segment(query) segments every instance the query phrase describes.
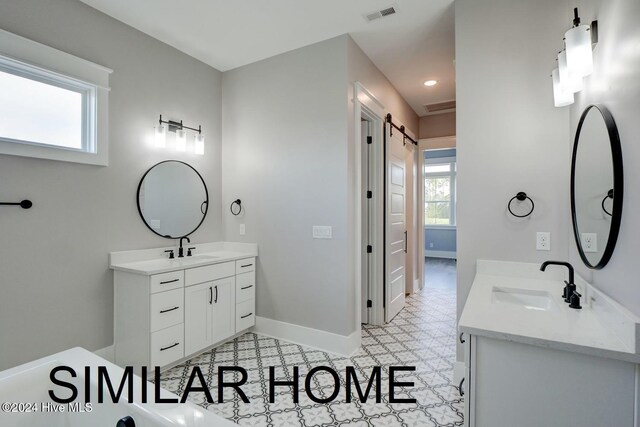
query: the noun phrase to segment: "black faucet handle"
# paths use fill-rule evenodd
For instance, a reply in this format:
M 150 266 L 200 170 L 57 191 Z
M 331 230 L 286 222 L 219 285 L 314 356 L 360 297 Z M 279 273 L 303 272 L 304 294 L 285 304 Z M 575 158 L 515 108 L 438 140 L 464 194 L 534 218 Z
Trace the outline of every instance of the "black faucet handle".
M 168 253 L 169 253 L 169 259 L 174 259 L 174 250 L 166 250 L 163 252 Z
M 192 247 L 188 248 L 187 256 L 192 256 L 192 250 L 193 250 L 197 249 L 195 247 Z
M 570 303 L 572 295 L 576 290 L 576 285 L 567 281 L 563 281 L 566 285 L 562 296 L 564 298 L 565 302 Z
M 580 299 L 582 295 L 576 291 L 574 290 L 570 298 L 570 303 L 569 307 L 575 309 L 580 309 L 582 308 Z

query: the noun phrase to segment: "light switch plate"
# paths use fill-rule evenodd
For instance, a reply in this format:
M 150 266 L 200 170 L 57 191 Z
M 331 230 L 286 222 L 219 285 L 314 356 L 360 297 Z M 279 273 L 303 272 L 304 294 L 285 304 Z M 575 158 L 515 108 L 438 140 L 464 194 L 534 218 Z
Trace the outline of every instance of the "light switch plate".
M 160 220 L 150 220 L 149 224 L 152 229 L 159 230 L 160 228 Z
M 316 239 L 332 239 L 332 227 L 330 226 L 313 226 L 313 238 Z
M 537 232 L 536 239 L 536 250 L 541 251 L 550 251 L 550 247 L 551 243 L 550 238 L 550 232 Z
M 597 246 L 597 233 L 581 233 L 581 244 L 582 248 L 585 253 L 594 253 L 598 251 Z
M 240 224 L 239 227 L 239 233 L 242 237 L 243 236 L 247 233 L 246 232 L 245 224 Z

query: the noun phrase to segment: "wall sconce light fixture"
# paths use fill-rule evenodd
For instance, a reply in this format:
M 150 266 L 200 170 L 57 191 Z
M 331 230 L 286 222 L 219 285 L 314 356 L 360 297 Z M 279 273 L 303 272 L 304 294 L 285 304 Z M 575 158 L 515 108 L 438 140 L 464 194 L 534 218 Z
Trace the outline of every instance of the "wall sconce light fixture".
M 571 105 L 574 101 L 574 93 L 580 92 L 583 88 L 583 78 L 589 75 L 593 72 L 593 46 L 598 42 L 598 22 L 594 21 L 589 25 L 580 25 L 581 20 L 578 14 L 578 8 L 574 8 L 574 12 L 573 27 L 565 33 L 564 43 L 565 47 L 557 56 L 558 67 L 552 74 L 554 97 L 554 106 L 559 107 Z
M 574 102 L 574 93 L 568 88 L 563 84 L 560 78 L 560 73 L 558 67 L 552 71 L 553 86 L 554 102 L 555 107 L 562 107 L 570 105 Z
M 187 144 L 187 137 L 186 130 L 197 132 L 194 138 L 194 153 L 198 155 L 204 155 L 204 145 L 205 139 L 200 125 L 196 128 L 185 126 L 182 121 L 166 121 L 162 119 L 162 115 L 160 115 L 158 124 L 155 128 L 155 143 L 156 147 L 162 148 L 166 146 L 166 137 L 167 131 L 175 132 L 176 136 L 175 143 L 175 149 L 179 152 L 186 152 Z
M 186 152 L 186 131 L 183 129 L 177 129 L 176 132 L 176 151 L 181 152 Z
M 590 25 L 580 25 L 581 20 L 578 14 L 578 8 L 574 8 L 574 14 L 573 27 L 565 33 L 566 52 L 568 72 L 570 76 L 581 77 L 585 77 L 589 75 L 593 72 L 593 60 L 591 30 Z
M 583 76 L 571 74 L 567 63 L 567 58 L 566 49 L 558 53 L 558 62 L 559 76 L 560 80 L 565 87 L 573 93 L 580 92 L 583 88 Z
M 159 125 L 155 127 L 155 146 L 159 148 L 164 148 L 166 145 L 166 138 L 167 128 L 164 124 L 160 123 Z
M 204 155 L 204 136 L 200 133 L 199 133 L 195 135 L 194 140 L 194 153 L 198 155 Z

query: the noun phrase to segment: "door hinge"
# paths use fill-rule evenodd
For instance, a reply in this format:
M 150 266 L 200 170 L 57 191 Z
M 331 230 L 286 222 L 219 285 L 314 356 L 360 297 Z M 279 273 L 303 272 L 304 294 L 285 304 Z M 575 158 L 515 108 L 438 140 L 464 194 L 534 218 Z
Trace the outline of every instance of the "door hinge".
M 372 198 L 372 191 L 368 190 L 370 191 L 367 191 L 367 198 L 370 199 Z
M 372 307 L 372 300 L 367 300 L 367 307 L 370 308 Z
M 367 136 L 367 144 L 372 144 L 373 141 L 372 136 Z
M 367 253 L 372 253 L 372 251 L 373 249 L 371 245 L 367 245 Z

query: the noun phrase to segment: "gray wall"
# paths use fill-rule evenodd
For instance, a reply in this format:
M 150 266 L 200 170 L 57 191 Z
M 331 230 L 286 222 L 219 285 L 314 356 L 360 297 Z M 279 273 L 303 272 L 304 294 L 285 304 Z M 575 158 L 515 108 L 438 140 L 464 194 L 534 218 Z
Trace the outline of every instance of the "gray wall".
M 223 202 L 225 207 L 240 197 L 245 213 L 235 218 L 227 209 L 223 210 L 225 238 L 234 241 L 258 243 L 260 252 L 257 273 L 257 315 L 272 319 L 345 335 L 354 332 L 354 288 L 348 277 L 353 253 L 349 251 L 349 221 L 347 183 L 347 114 L 346 37 L 338 37 L 226 72 L 223 76 L 223 155 Z M 328 225 L 333 227 L 333 240 L 312 239 L 312 225 Z M 239 236 L 239 224 L 246 224 L 246 236 Z
M 431 227 L 425 227 L 424 233 L 425 235 L 425 249 L 427 257 L 433 255 L 429 253 L 429 251 L 448 252 L 456 253 L 456 228 L 446 229 Z
M 568 109 L 556 109 L 553 104 L 550 73 L 555 64 L 555 55 L 561 46 L 564 32 L 570 24 L 569 13 L 566 3 L 549 0 L 530 1 L 522 0 L 457 0 L 456 5 L 457 138 L 458 183 L 458 316 L 463 307 L 475 274 L 476 259 L 488 259 L 539 262 L 549 259 L 567 259 L 569 251 L 570 210 L 569 200 L 570 146 Z M 506 204 L 518 191 L 525 191 L 535 200 L 536 208 L 531 217 L 519 221 L 508 214 Z M 535 251 L 536 231 L 551 231 L 551 251 Z M 463 359 L 460 347 L 457 358 Z
M 351 334 L 356 328 L 353 237 L 355 221 L 353 209 L 353 141 L 355 125 L 352 100 L 352 81 L 360 81 L 410 130 L 417 132 L 417 117 L 388 81 L 349 37 L 345 35 L 223 73 L 223 155 L 223 206 L 238 198 L 242 199 L 245 212 L 236 218 L 223 209 L 225 239 L 259 243 L 260 250 L 257 275 L 257 312 L 259 316 L 343 335 Z M 313 240 L 311 234 L 313 225 L 333 225 L 333 240 Z M 239 236 L 239 224 L 246 224 L 246 236 Z
M 350 36 L 344 36 L 347 42 L 348 56 L 348 76 L 350 85 L 356 81 L 360 82 L 384 105 L 385 109 L 393 115 L 394 123 L 396 121 L 405 125 L 407 130 L 417 136 L 419 129 L 419 119 L 414 111 L 400 95 L 390 82 L 365 54 Z M 351 112 L 352 110 L 352 91 L 349 89 L 347 101 Z M 349 114 L 349 120 L 353 120 L 353 114 Z M 353 139 L 353 132 L 348 135 Z
M 637 142 L 640 131 L 640 79 L 640 46 L 637 42 L 640 38 L 640 3 L 636 0 L 588 0 L 580 3 L 580 14 L 584 22 L 599 19 L 599 42 L 594 51 L 594 73 L 585 80 L 585 88 L 576 98 L 576 103 L 570 107 L 571 115 L 571 134 L 573 139 L 581 113 L 588 104 L 600 103 L 609 108 L 615 119 L 621 139 L 624 165 L 624 208 L 620 233 L 616 249 L 610 262 L 604 269 L 597 271 L 587 269 L 581 261 L 576 249 L 573 234 L 569 236 L 571 244 L 570 258 L 581 274 L 599 288 L 636 314 L 640 316 L 640 288 L 636 279 L 640 273 L 640 265 L 637 261 L 637 256 L 640 251 L 640 229 L 637 213 L 640 209 L 640 147 Z M 606 242 L 598 242 L 599 247 Z
M 28 211 L 12 208 L 1 209 L 0 283 L 0 370 L 48 354 L 74 346 L 82 346 L 94 350 L 111 345 L 113 341 L 113 293 L 112 274 L 108 268 L 109 251 L 157 247 L 171 243 L 149 231 L 139 218 L 135 201 L 138 181 L 149 167 L 159 161 L 171 158 L 187 161 L 200 171 L 207 183 L 212 204 L 202 228 L 195 233 L 193 241 L 212 241 L 222 238 L 220 225 L 221 199 L 220 183 L 221 73 L 210 67 L 75 0 L 2 0 L 0 28 L 114 69 L 111 79 L 110 108 L 110 165 L 102 167 L 0 155 L 0 195 L 2 200 L 32 199 L 34 207 Z M 188 124 L 202 124 L 207 140 L 205 157 L 157 150 L 150 147 L 154 126 L 160 113 L 169 118 L 183 119 Z

